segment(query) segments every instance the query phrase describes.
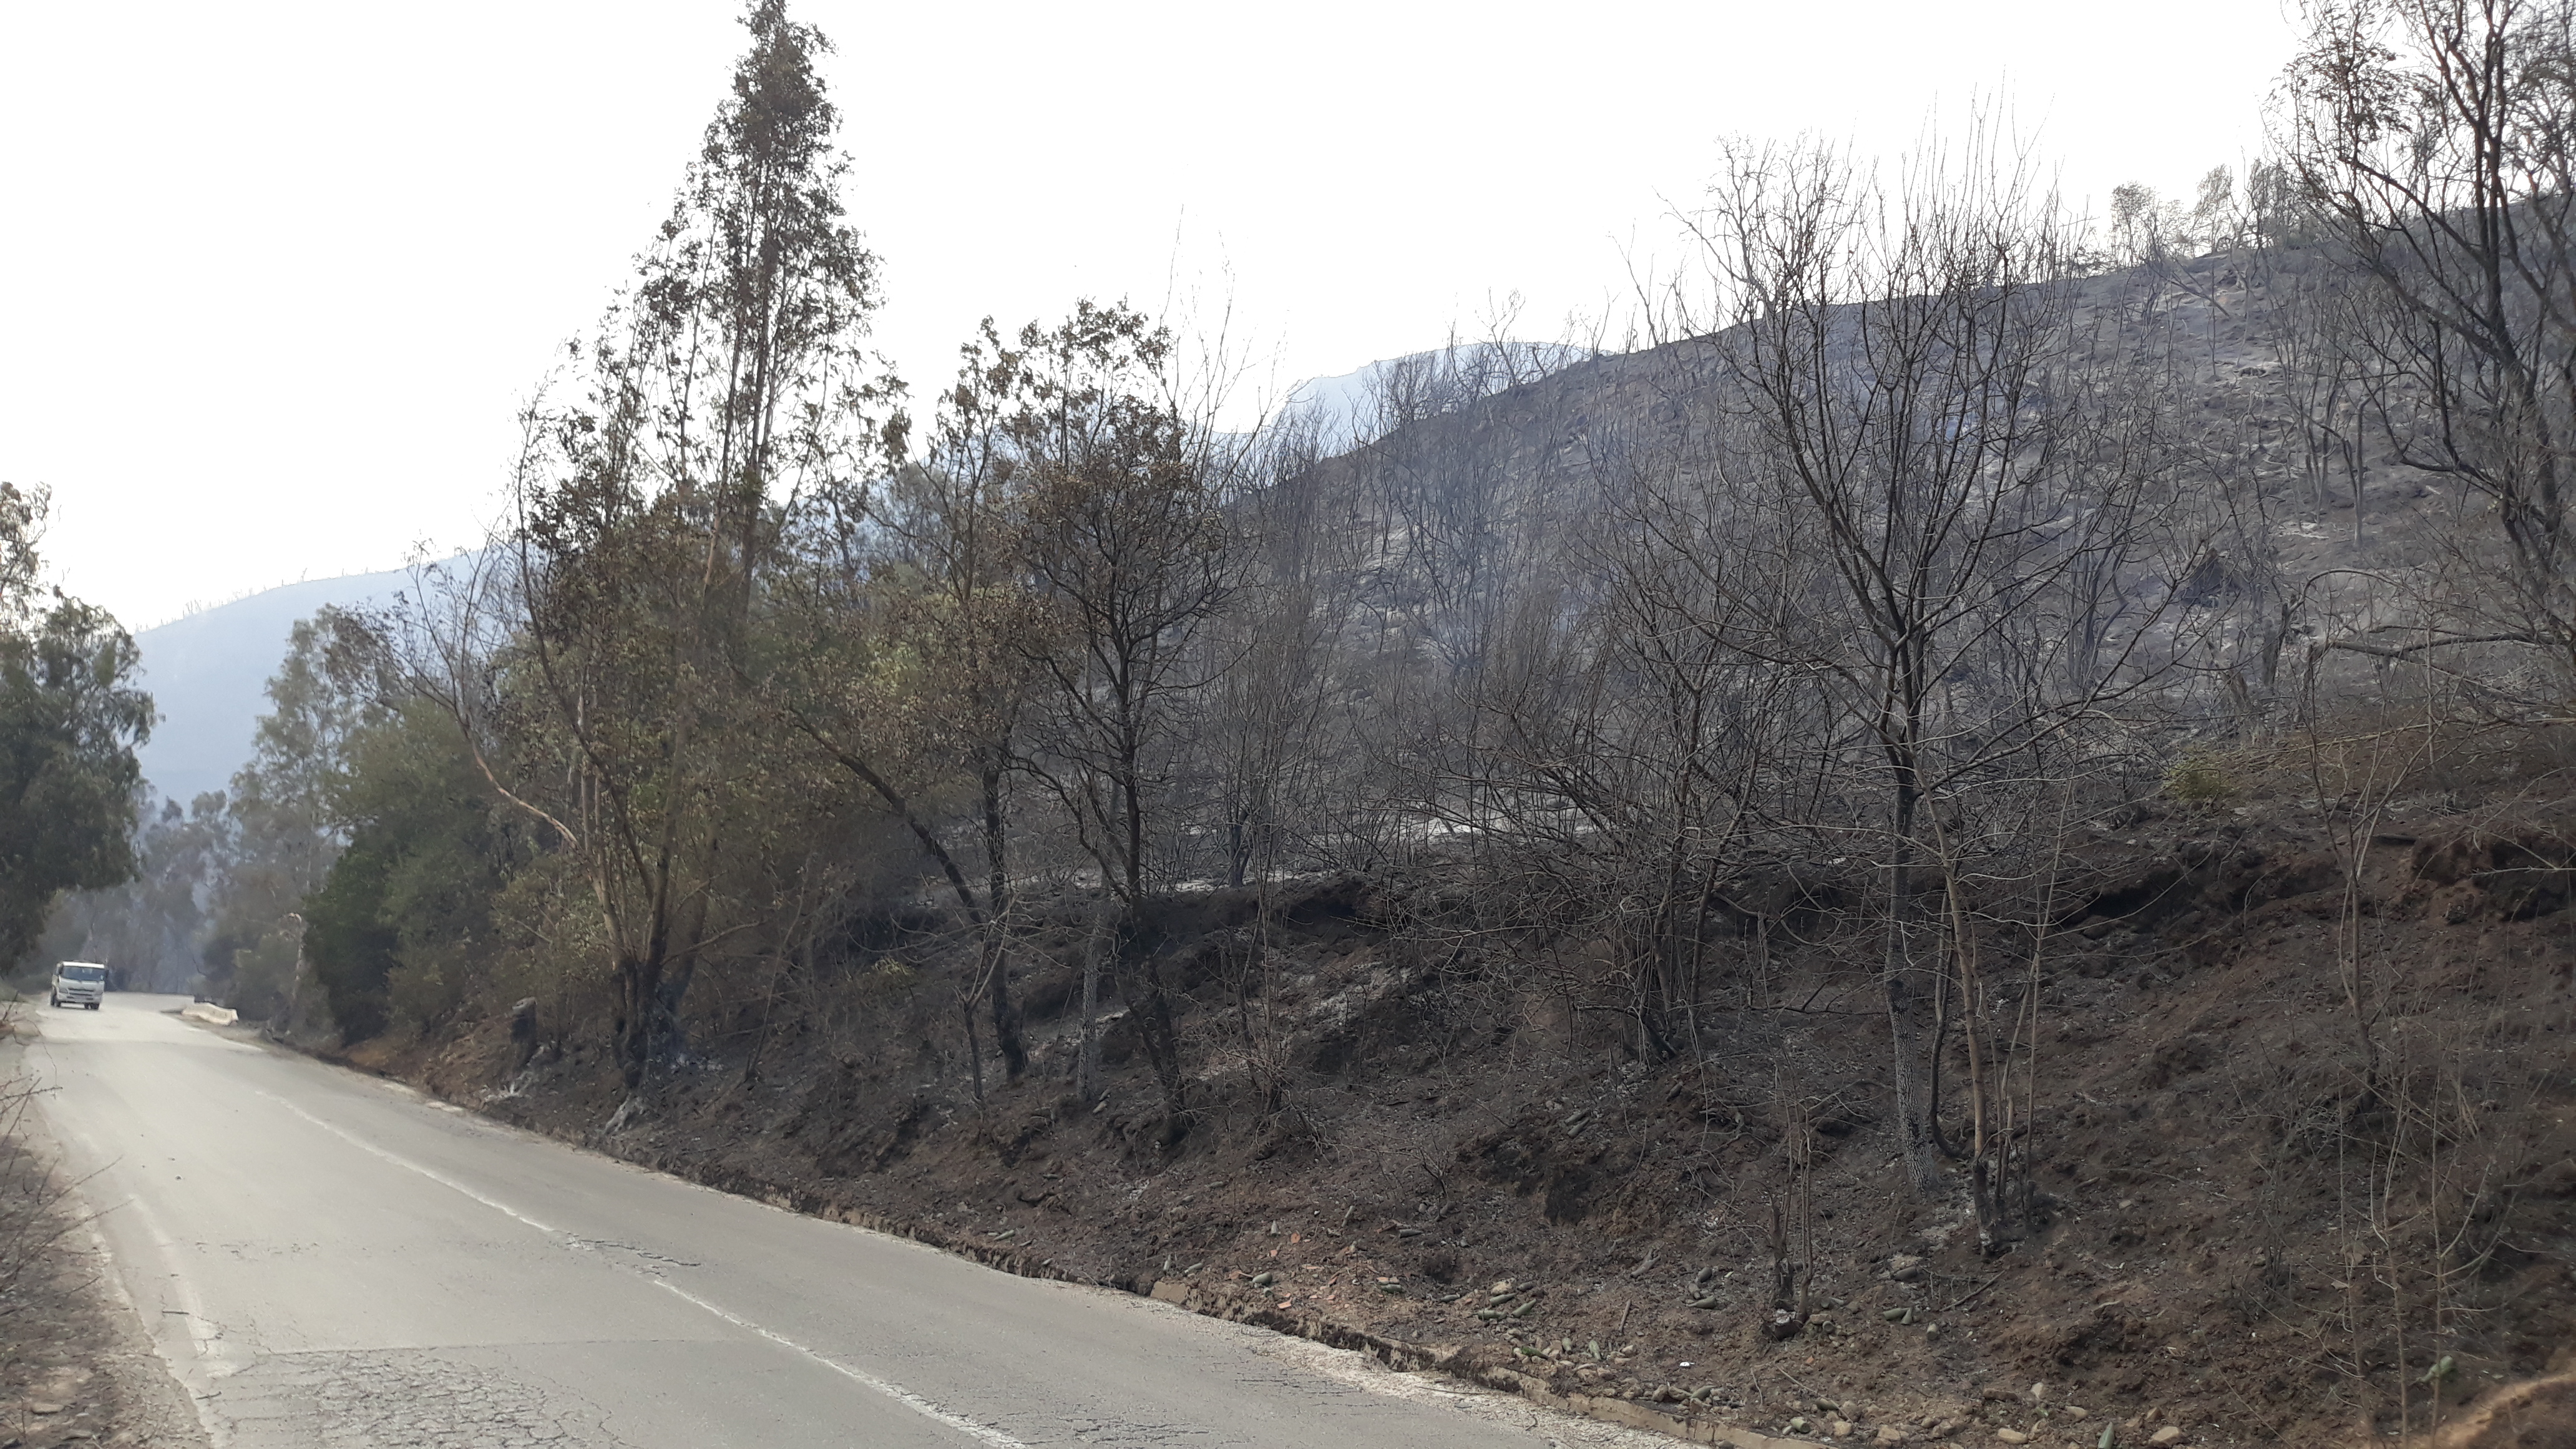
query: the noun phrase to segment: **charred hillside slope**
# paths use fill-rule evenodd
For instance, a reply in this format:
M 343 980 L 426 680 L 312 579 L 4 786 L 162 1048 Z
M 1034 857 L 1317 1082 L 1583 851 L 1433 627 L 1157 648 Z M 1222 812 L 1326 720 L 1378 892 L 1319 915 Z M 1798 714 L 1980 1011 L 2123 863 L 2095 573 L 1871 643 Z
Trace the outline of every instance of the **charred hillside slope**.
M 2226 643 L 2235 683 L 2196 682 L 2254 720 L 2288 709 L 2303 647 L 2437 614 L 2474 586 L 2457 573 L 2494 553 L 2485 503 L 2458 480 L 2402 464 L 2386 418 L 2404 384 L 2373 376 L 2353 316 L 2366 286 L 2332 242 L 2296 237 L 2192 258 L 2170 258 L 2048 285 L 2051 362 L 2032 371 L 2040 403 L 2090 382 L 2112 389 L 2131 429 L 2116 467 L 2158 477 L 2154 525 L 2165 534 L 2127 587 L 2140 602 L 2174 590 L 2170 633 Z M 1440 651 L 1464 625 L 1443 615 L 1487 605 L 1561 564 L 1562 548 L 1610 509 L 1633 508 L 1639 475 L 1658 470 L 1720 492 L 1743 486 L 1717 455 L 1762 446 L 1745 435 L 1744 327 L 1605 356 L 1556 353 L 1517 372 L 1487 367 L 1411 382 L 1391 376 L 1361 446 L 1323 462 L 1293 488 L 1298 508 L 1321 508 L 1347 546 L 1357 616 L 1412 626 L 1411 648 Z M 1837 305 L 1821 365 L 1865 383 L 1871 368 L 1852 332 L 1858 307 Z
M 891 946 L 857 974 L 875 1010 L 821 1013 L 742 1003 L 644 1113 L 632 1113 L 587 1035 L 514 1042 L 501 1024 L 358 1057 L 505 1118 L 716 1185 L 915 1236 L 1012 1269 L 1117 1285 L 1694 1434 L 1731 1424 L 1790 1437 L 2068 1443 L 2347 1443 L 2376 1428 L 2462 1417 L 2514 1381 L 2556 1367 L 2576 1325 L 2576 1080 L 2568 1068 L 2576 910 L 2576 811 L 2548 742 L 2494 755 L 2453 747 L 2394 793 L 2302 793 L 2336 744 L 2218 758 L 2191 803 L 2165 794 L 2093 820 L 2070 847 L 2060 907 L 2006 994 L 2026 993 L 2028 1214 L 2003 1233 L 1982 1233 L 1972 1172 L 1954 1161 L 1932 1201 L 1911 1200 L 1892 1126 L 1862 879 L 1822 861 L 1739 895 L 1729 935 L 1771 937 L 1709 990 L 1691 1059 L 1644 1061 L 1619 1023 L 1579 1010 L 1581 984 L 1472 945 L 1477 884 L 1454 865 L 1175 896 L 1126 951 L 1161 955 L 1180 998 L 1199 1128 L 1172 1145 L 1132 1020 L 1113 1017 L 1105 1097 L 1090 1108 L 1069 1093 L 1083 893 L 1058 895 L 1032 939 L 1029 1077 L 975 1100 L 929 983 L 959 963 Z M 1957 1033 L 1940 1059 L 1953 1084 L 1975 1069 Z M 1268 956 L 1268 990 L 1246 991 L 1252 952 Z M 1941 1100 L 1964 1136 L 1962 1089 Z
M 811 676 L 601 676 L 733 733 L 691 737 L 691 791 L 671 791 L 650 728 L 610 739 L 641 800 L 740 800 L 693 823 L 688 929 L 649 979 L 579 948 L 623 867 L 566 823 L 492 867 L 496 906 L 393 993 L 395 1027 L 347 1054 L 499 1116 L 734 1190 L 916 1236 L 1006 1267 L 1123 1286 L 1680 1433 L 2067 1443 L 2328 1443 L 2454 1421 L 2554 1367 L 2576 1315 L 2566 1002 L 2576 955 L 2576 745 L 2526 647 L 2460 643 L 2492 524 L 2455 485 L 2394 463 L 2386 392 L 2360 417 L 2341 307 L 2351 270 L 2289 243 L 2072 279 L 1976 270 L 1883 303 L 1776 308 L 1715 334 L 1494 383 L 1391 378 L 1371 441 L 1330 458 L 1285 441 L 1209 503 L 1177 464 L 1097 479 L 1068 461 L 1041 523 L 1109 519 L 1141 490 L 1178 532 L 1186 609 L 1120 646 L 1162 673 L 1154 708 L 1106 720 L 1114 677 L 1056 655 L 1033 686 L 1009 672 L 1080 626 L 1066 600 L 1102 581 L 1074 548 L 981 569 L 927 606 L 880 583 L 924 578 L 933 552 L 782 575 L 736 619 Z M 571 723 L 499 714 L 493 756 L 569 760 Z M 453 759 L 432 822 L 470 843 L 498 816 Z M 904 524 L 944 547 L 965 504 L 926 468 Z

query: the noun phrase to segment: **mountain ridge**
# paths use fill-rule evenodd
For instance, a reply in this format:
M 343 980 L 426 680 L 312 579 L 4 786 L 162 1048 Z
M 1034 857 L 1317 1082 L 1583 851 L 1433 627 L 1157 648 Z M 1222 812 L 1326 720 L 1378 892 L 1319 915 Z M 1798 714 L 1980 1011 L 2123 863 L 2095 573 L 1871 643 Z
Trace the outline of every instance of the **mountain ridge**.
M 325 607 L 353 608 L 389 603 L 409 587 L 414 574 L 408 568 L 288 583 L 137 632 L 145 685 L 152 693 L 158 718 L 152 738 L 136 751 L 146 782 L 161 795 L 184 805 L 203 793 L 225 789 L 232 775 L 249 757 L 257 720 L 266 709 L 265 686 L 283 656 L 294 624 Z

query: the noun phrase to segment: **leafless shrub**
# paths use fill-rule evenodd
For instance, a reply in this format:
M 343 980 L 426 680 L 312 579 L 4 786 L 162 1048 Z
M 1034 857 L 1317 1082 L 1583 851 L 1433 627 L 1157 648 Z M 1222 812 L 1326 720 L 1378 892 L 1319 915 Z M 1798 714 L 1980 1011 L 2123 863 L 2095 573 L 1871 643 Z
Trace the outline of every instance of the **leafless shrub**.
M 23 1310 L 53 1284 L 43 1270 L 65 1238 L 79 1229 L 86 1218 L 76 1210 L 76 1183 L 65 1181 L 33 1140 L 37 1098 L 43 1090 L 33 1077 L 21 1071 L 0 1080 L 0 1321 Z M 0 1004 L 0 1039 L 7 1037 L 17 1008 L 14 1004 Z

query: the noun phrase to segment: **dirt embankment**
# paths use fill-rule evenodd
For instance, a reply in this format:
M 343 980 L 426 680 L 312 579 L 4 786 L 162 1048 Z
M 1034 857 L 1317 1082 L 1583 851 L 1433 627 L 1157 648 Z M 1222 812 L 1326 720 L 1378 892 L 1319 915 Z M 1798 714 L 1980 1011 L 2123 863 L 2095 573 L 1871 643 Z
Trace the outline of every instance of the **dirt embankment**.
M 1015 1270 L 1114 1284 L 1709 1440 L 1734 1431 L 1876 1443 L 2347 1444 L 2406 1425 L 2510 1445 L 2554 1399 L 2529 1386 L 2576 1343 L 2576 1019 L 2576 806 L 2467 809 L 2427 796 L 2361 821 L 2331 802 L 2144 812 L 2088 839 L 2042 962 L 2030 1144 L 2037 1180 L 2027 1229 L 1981 1250 L 1965 1172 L 1926 1202 L 1909 1193 L 1887 1122 L 1886 1026 L 1864 961 L 1823 924 L 1804 953 L 1711 993 L 1695 1060 L 1640 1061 L 1631 1037 L 1562 1010 L 1544 982 L 1460 971 L 1420 928 L 1440 910 L 1441 879 L 1313 881 L 1274 901 L 1257 1001 L 1238 966 L 1259 905 L 1249 893 L 1208 893 L 1173 906 L 1140 941 L 1182 991 L 1193 1120 L 1170 1147 L 1154 1077 L 1124 1017 L 1107 1031 L 1107 1096 L 1095 1107 L 1073 1097 L 1074 956 L 1089 906 L 1071 898 L 1023 944 L 1032 1070 L 977 1102 L 924 980 L 839 1016 L 819 1008 L 707 1025 L 696 1058 L 627 1114 L 594 1030 L 573 1029 L 561 1057 L 524 1068 L 502 1022 L 436 1042 L 368 1043 L 355 1057 L 497 1116 L 711 1184 L 902 1233 Z M 1778 1339 L 1773 1206 L 1783 1205 L 1809 1319 Z M 1808 1176 L 1792 1182 L 1790 1142 L 1812 1141 Z

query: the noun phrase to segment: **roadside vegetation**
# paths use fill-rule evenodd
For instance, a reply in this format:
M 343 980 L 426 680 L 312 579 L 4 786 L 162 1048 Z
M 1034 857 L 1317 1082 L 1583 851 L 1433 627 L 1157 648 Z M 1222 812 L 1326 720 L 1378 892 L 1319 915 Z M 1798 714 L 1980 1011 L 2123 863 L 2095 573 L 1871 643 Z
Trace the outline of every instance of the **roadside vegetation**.
M 1631 351 L 1470 340 L 1380 369 L 1363 417 L 1294 412 L 1230 429 L 1227 343 L 1108 300 L 965 339 L 953 379 L 895 380 L 867 347 L 880 270 L 848 209 L 866 196 L 815 67 L 825 39 L 759 0 L 731 89 L 627 290 L 525 414 L 506 527 L 381 615 L 327 613 L 298 628 L 235 788 L 141 822 L 135 863 L 102 845 L 45 939 L 226 1000 L 248 1018 L 551 1131 L 996 1258 L 1314 1331 L 1340 1324 L 1500 1382 L 1793 1432 L 1988 1433 L 2102 1444 L 2431 1431 L 2552 1367 L 2576 1322 L 2564 1046 L 2576 871 L 2576 540 L 2564 472 L 2576 379 L 2576 6 L 2326 5 L 2275 101 L 2275 154 L 2178 202 L 2122 187 L 2102 228 L 2069 215 L 2008 137 L 1981 130 L 1889 167 L 1820 144 L 1737 142 L 1682 225 L 1692 263 L 1650 284 L 1652 333 Z M 111 759 L 149 720 L 110 625 L 65 603 L 41 627 L 99 681 L 89 746 Z
M 149 734 L 153 714 L 149 697 L 136 687 L 137 654 L 129 635 L 105 612 L 43 585 L 39 547 L 51 500 L 45 489 L 0 482 L 0 958 L 14 963 L 26 958 L 64 892 L 116 886 L 134 874 L 131 814 L 140 776 L 132 750 Z
M 137 687 L 138 655 L 126 632 L 107 613 L 44 585 L 40 546 L 51 498 L 43 488 L 0 482 L 0 960 L 26 964 L 66 893 L 116 887 L 134 874 L 133 817 L 140 784 L 133 748 L 147 737 L 154 715 L 149 697 Z M 35 1113 L 39 1084 L 24 1068 L 17 1039 L 33 1013 L 26 990 L 0 987 L 0 1431 L 14 1443 L 47 1447 L 75 1434 L 94 1435 L 114 1421 L 107 1398 L 79 1391 L 91 1377 L 84 1355 L 115 1337 L 94 1294 L 86 1254 L 66 1251 L 82 1228 L 81 1207 L 43 1146 Z

